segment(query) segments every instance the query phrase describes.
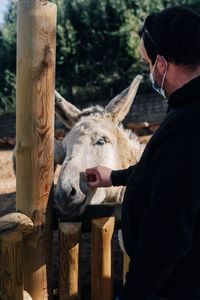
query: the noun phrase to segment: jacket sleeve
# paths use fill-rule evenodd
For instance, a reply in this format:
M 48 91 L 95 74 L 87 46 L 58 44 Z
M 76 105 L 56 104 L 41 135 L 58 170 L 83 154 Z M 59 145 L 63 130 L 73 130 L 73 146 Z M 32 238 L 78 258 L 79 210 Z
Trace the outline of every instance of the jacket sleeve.
M 111 181 L 113 186 L 126 186 L 130 175 L 135 169 L 137 164 L 134 165 L 129 167 L 129 168 L 122 170 L 113 170 L 111 174 Z
M 149 196 L 149 204 L 144 213 L 142 218 L 139 236 L 137 244 L 135 257 L 131 259 L 125 285 L 119 300 L 146 300 L 160 290 L 163 286 L 174 267 L 189 251 L 191 247 L 195 220 L 197 211 L 199 208 L 199 200 L 200 191 L 197 174 L 200 167 L 200 163 L 195 161 L 193 164 L 190 156 L 198 157 L 197 153 L 191 153 L 191 149 L 180 149 L 174 141 L 172 150 L 166 147 L 166 151 L 162 148 L 156 152 L 150 163 L 144 184 L 144 188 L 147 188 Z

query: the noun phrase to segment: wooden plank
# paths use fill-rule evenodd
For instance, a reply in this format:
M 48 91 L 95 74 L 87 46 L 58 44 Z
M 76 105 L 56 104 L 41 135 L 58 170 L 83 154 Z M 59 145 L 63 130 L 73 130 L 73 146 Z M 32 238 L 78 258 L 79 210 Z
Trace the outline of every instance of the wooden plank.
M 79 258 L 80 250 L 81 228 L 81 223 L 59 223 L 59 300 L 77 300 L 81 299 L 80 292 L 80 271 Z
M 11 232 L 0 236 L 0 268 L 1 290 L 1 300 L 23 300 L 23 290 L 24 286 L 23 277 L 23 258 L 22 237 L 22 233 L 15 231 L 17 232 Z
M 25 215 L 21 213 L 16 213 L 11 213 L 4 216 L 0 217 L 0 235 L 13 231 L 18 231 L 22 233 L 23 238 L 25 238 L 30 235 L 33 231 L 34 228 L 33 223 L 31 219 Z
M 54 211 L 55 215 L 56 215 L 55 219 L 57 219 L 61 222 L 82 222 L 82 232 L 91 232 L 91 221 L 94 219 L 111 217 L 111 216 L 115 217 L 115 228 L 116 230 L 121 229 L 121 217 L 122 203 L 107 203 L 109 204 L 89 205 L 87 206 L 84 213 L 82 215 L 72 219 L 69 219 L 56 208 Z
M 113 240 L 114 226 L 115 220 L 114 217 L 104 218 L 96 219 L 92 221 L 92 263 L 91 286 L 91 300 L 113 300 L 113 276 L 114 272 L 113 267 L 114 267 L 113 258 Z
M 16 120 L 16 162 L 17 166 L 16 179 L 16 206 L 18 211 L 22 212 L 32 219 L 34 224 L 34 231 L 29 238 L 24 241 L 24 256 L 25 288 L 30 295 L 35 300 L 53 299 L 51 279 L 52 277 L 51 257 L 52 253 L 52 210 L 53 196 L 52 192 L 54 152 L 54 106 L 55 72 L 56 30 L 56 21 L 57 9 L 55 4 L 47 1 L 29 0 L 18 0 L 17 48 L 17 97 Z

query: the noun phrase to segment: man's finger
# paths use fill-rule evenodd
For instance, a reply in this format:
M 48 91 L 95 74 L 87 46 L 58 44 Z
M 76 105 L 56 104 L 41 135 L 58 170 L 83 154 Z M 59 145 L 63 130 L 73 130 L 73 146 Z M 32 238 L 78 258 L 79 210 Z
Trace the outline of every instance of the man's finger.
M 87 181 L 88 181 L 88 174 L 85 170 L 84 175 L 84 180 Z
M 91 172 L 91 173 L 86 170 L 84 173 L 84 177 L 85 181 L 92 182 L 96 181 L 97 179 L 97 178 L 96 174 L 95 174 Z
M 88 186 L 92 188 L 96 188 L 99 187 L 98 182 L 99 181 L 94 181 L 96 182 L 88 182 Z
M 88 178 L 87 181 L 89 182 L 93 182 L 97 181 L 97 178 L 95 174 L 88 174 Z

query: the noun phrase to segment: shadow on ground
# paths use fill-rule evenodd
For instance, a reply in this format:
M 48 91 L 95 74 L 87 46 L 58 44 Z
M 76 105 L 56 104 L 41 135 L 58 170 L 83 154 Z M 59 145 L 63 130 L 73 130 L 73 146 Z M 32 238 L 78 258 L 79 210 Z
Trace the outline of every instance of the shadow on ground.
M 14 192 L 10 193 L 0 194 L 0 216 L 2 216 L 9 213 L 14 212 L 16 209 L 16 192 Z

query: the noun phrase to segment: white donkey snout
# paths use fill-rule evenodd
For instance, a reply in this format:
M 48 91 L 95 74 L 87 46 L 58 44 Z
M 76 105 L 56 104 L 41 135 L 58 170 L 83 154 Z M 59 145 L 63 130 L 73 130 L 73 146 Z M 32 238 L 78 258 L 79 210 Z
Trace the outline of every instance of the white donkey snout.
M 63 214 L 73 216 L 81 214 L 84 209 L 87 196 L 80 188 L 79 180 L 78 179 L 72 182 L 72 180 L 68 178 L 64 178 L 64 180 L 59 180 L 59 181 L 56 188 L 56 203 L 59 209 Z

